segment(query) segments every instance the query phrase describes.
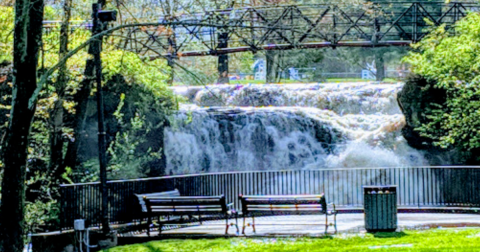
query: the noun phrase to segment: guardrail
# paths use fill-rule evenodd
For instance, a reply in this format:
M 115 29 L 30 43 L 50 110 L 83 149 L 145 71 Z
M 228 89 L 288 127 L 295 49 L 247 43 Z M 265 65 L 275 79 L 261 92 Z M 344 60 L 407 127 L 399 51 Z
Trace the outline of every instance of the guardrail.
M 108 181 L 109 201 L 109 217 L 112 224 L 131 223 L 137 223 L 142 217 L 139 205 L 133 193 L 143 193 L 160 192 L 177 188 L 183 196 L 200 196 L 225 195 L 228 202 L 234 202 L 236 209 L 240 209 L 239 194 L 314 194 L 325 193 L 327 201 L 332 202 L 341 207 L 363 207 L 363 196 L 362 185 L 398 185 L 398 205 L 416 207 L 480 207 L 480 167 L 415 167 L 413 168 L 351 168 L 304 170 L 266 171 L 247 171 L 171 176 L 132 180 Z M 101 222 L 101 199 L 99 183 L 61 185 L 61 229 L 72 229 L 74 219 L 81 218 L 86 219 L 89 226 L 99 226 Z

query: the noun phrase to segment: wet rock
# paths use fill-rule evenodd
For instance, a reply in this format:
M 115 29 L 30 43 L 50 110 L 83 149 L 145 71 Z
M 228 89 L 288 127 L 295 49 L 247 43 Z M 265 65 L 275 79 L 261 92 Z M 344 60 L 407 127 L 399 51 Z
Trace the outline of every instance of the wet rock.
M 418 149 L 429 149 L 433 148 L 432 142 L 430 139 L 420 136 L 418 132 L 413 129 L 419 127 L 424 123 L 428 122 L 426 111 L 433 109 L 433 104 L 443 104 L 445 101 L 446 94 L 444 90 L 438 89 L 433 87 L 434 83 L 428 81 L 423 77 L 416 75 L 412 75 L 407 81 L 402 89 L 397 96 L 397 100 L 401 110 L 405 117 L 406 123 L 405 127 L 402 130 L 402 134 L 411 146 Z
M 406 124 L 401 131 L 408 144 L 414 148 L 425 151 L 425 158 L 429 161 L 430 165 L 460 165 L 468 163 L 470 158 L 471 154 L 467 152 L 461 151 L 455 148 L 446 149 L 442 149 L 433 145 L 432 140 L 421 136 L 415 129 L 423 124 L 428 123 L 427 112 L 437 108 L 432 104 L 437 104 L 441 105 L 445 103 L 446 99 L 446 90 L 435 88 L 433 81 L 427 81 L 424 77 L 417 75 L 412 75 L 407 80 L 403 88 L 397 95 L 397 100 L 401 110 L 405 117 Z

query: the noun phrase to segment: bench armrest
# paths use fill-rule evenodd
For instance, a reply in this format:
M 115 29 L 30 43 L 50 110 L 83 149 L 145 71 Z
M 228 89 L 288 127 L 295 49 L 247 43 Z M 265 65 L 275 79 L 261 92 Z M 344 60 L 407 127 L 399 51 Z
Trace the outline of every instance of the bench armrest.
M 227 211 L 231 211 L 232 213 L 236 213 L 236 209 L 234 209 L 234 204 L 233 202 L 231 203 L 226 204 L 227 208 Z
M 328 202 L 326 211 L 328 212 L 328 209 L 330 205 L 333 209 L 333 212 L 336 213 L 336 207 L 334 203 L 329 203 Z

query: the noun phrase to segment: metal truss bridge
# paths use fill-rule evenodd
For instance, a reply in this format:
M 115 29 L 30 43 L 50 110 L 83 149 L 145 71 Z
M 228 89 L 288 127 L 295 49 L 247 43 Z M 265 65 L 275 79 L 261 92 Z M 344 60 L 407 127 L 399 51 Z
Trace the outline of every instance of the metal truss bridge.
M 441 25 L 445 25 L 446 30 L 452 31 L 453 24 L 471 12 L 480 12 L 480 7 L 477 3 L 457 2 L 424 2 L 401 2 L 379 3 L 366 2 L 362 4 L 351 5 L 333 4 L 298 5 L 250 7 L 208 11 L 204 13 L 161 17 L 153 22 L 146 24 L 133 24 L 111 33 L 107 43 L 112 43 L 120 49 L 130 51 L 151 59 L 165 57 L 171 67 L 175 60 L 181 57 L 202 56 L 218 56 L 219 83 L 228 83 L 228 53 L 249 52 L 313 48 L 406 46 L 419 41 L 432 29 Z M 273 77 L 268 73 L 275 73 L 272 67 L 274 63 L 267 58 L 267 81 L 271 82 Z M 382 70 L 377 75 L 377 80 L 383 79 L 384 74 Z M 77 25 L 72 27 L 90 28 L 88 24 Z M 57 26 L 45 21 L 45 28 Z M 378 65 L 377 69 L 383 69 L 383 65 Z M 383 62 L 380 54 L 378 62 Z
M 171 58 L 192 56 L 221 55 L 238 52 L 268 50 L 284 50 L 300 48 L 405 46 L 417 42 L 423 38 L 433 26 L 445 25 L 448 30 L 454 23 L 472 11 L 480 11 L 479 4 L 454 2 L 448 4 L 441 2 L 396 2 L 389 4 L 368 3 L 356 6 L 350 5 L 302 5 L 242 8 L 212 11 L 206 13 L 164 17 L 158 20 L 158 26 L 136 27 L 122 30 L 120 47 L 149 57 L 166 56 Z

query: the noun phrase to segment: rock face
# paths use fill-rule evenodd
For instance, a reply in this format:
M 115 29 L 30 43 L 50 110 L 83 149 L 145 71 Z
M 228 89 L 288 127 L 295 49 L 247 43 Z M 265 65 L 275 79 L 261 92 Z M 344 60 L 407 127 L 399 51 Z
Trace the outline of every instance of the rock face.
M 414 129 L 429 121 L 426 117 L 425 111 L 428 111 L 432 106 L 432 104 L 444 104 L 446 95 L 444 90 L 433 88 L 433 83 L 428 82 L 425 78 L 415 75 L 409 77 L 402 90 L 397 94 L 397 100 L 401 110 L 405 117 L 406 124 L 402 131 L 402 133 L 410 146 L 419 149 L 429 149 L 433 148 L 432 142 L 430 139 L 422 137 Z
M 403 88 L 397 95 L 397 100 L 400 108 L 405 117 L 406 124 L 402 130 L 402 134 L 410 146 L 417 149 L 426 151 L 425 157 L 429 160 L 430 165 L 460 165 L 469 163 L 470 153 L 462 152 L 454 148 L 448 149 L 442 149 L 433 145 L 432 140 L 421 136 L 415 129 L 423 124 L 428 122 L 427 114 L 426 112 L 433 108 L 434 104 L 444 104 L 446 100 L 446 94 L 445 90 L 434 88 L 434 83 L 425 79 L 424 77 L 417 75 L 412 75 L 407 80 Z

